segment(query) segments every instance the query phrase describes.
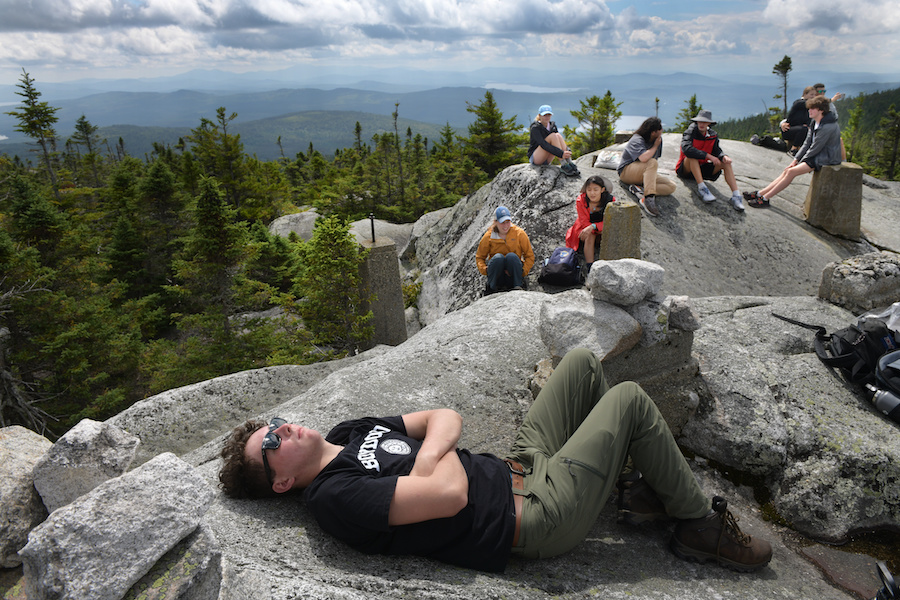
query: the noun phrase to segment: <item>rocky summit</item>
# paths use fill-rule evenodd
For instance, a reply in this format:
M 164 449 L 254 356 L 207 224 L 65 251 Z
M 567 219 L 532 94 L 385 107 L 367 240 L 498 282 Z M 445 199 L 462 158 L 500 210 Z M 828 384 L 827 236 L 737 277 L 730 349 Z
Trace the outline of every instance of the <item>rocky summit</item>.
M 509 206 L 515 222 L 528 232 L 540 260 L 560 244 L 575 215 L 573 201 L 587 175 L 600 174 L 612 180 L 616 197 L 633 201 L 611 170 L 593 167 L 597 153 L 577 159 L 582 178 L 566 178 L 557 167 L 511 166 L 476 193 L 407 227 L 376 223 L 377 234 L 394 238 L 403 277 L 424 283 L 408 341 L 394 347 L 382 346 L 324 367 L 283 367 L 238 373 L 146 399 L 108 421 L 103 429 L 91 423 L 79 430 L 78 443 L 50 450 L 47 441 L 16 428 L 0 431 L 0 453 L 16 477 L 4 477 L 0 509 L 16 526 L 2 530 L 5 567 L 27 561 L 19 588 L 27 588 L 29 598 L 185 598 L 225 600 L 283 598 L 526 598 L 666 598 L 827 599 L 872 598 L 878 585 L 872 558 L 834 559 L 833 550 L 810 551 L 811 541 L 843 542 L 856 530 L 900 530 L 900 429 L 814 356 L 813 332 L 774 318 L 772 312 L 835 330 L 853 323 L 875 289 L 885 305 L 900 300 L 896 279 L 900 257 L 898 186 L 864 178 L 860 240 L 840 239 L 806 224 L 802 211 L 811 176 L 800 177 L 766 209 L 734 211 L 724 179 L 709 185 L 718 202 L 701 202 L 692 183 L 679 182 L 675 195 L 659 198 L 660 217 L 641 217 L 641 260 L 626 259 L 595 265 L 583 289 L 543 289 L 532 272 L 527 290 L 483 297 L 484 280 L 474 267 L 475 248 L 497 205 Z M 237 501 L 215 492 L 222 440 L 230 428 L 248 418 L 277 416 L 324 431 L 340 420 L 365 415 L 390 415 L 447 406 L 464 416 L 461 446 L 502 455 L 556 359 L 576 346 L 586 346 L 602 357 L 611 380 L 636 379 L 660 406 L 706 493 L 726 497 L 745 533 L 771 540 L 775 554 L 769 566 L 749 575 L 683 561 L 669 551 L 670 522 L 634 527 L 617 524 L 613 498 L 583 543 L 563 556 L 538 561 L 512 560 L 504 574 L 488 574 L 444 565 L 424 558 L 364 555 L 321 532 L 296 495 L 261 501 Z M 35 493 L 36 478 L 80 492 L 82 483 L 34 465 L 98 465 L 83 449 L 115 445 L 121 439 L 120 456 L 137 456 L 129 469 L 82 468 L 95 487 L 47 515 L 46 506 L 64 503 Z M 787 155 L 725 139 L 742 192 L 762 187 L 790 163 Z M 666 133 L 662 172 L 672 178 L 680 136 Z M 273 224 L 281 234 L 309 227 L 310 215 Z M 368 221 L 355 225 L 362 234 L 369 231 Z

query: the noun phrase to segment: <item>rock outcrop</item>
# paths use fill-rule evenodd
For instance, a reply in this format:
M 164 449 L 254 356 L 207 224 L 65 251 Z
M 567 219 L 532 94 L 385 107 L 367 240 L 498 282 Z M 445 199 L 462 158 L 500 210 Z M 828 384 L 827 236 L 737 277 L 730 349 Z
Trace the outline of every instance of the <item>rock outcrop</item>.
M 33 468 L 52 444 L 49 440 L 34 432 L 19 426 L 13 426 L 0 429 L 0 495 L 0 568 L 12 568 L 21 564 L 21 560 L 17 553 L 26 544 L 29 532 L 46 518 L 48 512 L 34 486 L 32 474 Z
M 24 577 L 29 599 L 66 598 L 73 600 L 118 600 L 172 548 L 196 529 L 214 496 L 212 488 L 186 463 L 170 453 L 164 453 L 125 475 L 108 481 L 66 506 L 53 512 L 47 520 L 31 532 L 28 543 L 20 552 L 24 567 Z
M 658 198 L 661 217 L 642 219 L 641 259 L 660 265 L 666 272 L 663 294 L 695 297 L 759 295 L 785 296 L 816 295 L 824 265 L 878 249 L 900 252 L 900 231 L 885 224 L 900 222 L 900 205 L 894 185 L 877 190 L 868 186 L 863 189 L 862 228 L 863 240 L 859 243 L 836 238 L 805 223 L 802 212 L 811 176 L 799 177 L 775 199 L 770 209 L 735 212 L 729 203 L 730 192 L 722 179 L 709 185 L 719 201 L 708 205 L 697 197 L 694 184 L 681 181 L 672 171 L 679 155 L 680 134 L 665 134 L 660 173 L 678 182 L 675 194 Z M 416 240 L 417 268 L 421 270 L 423 286 L 419 301 L 420 319 L 425 326 L 480 297 L 485 282 L 474 266 L 474 257 L 478 242 L 492 221 L 493 210 L 499 205 L 509 206 L 515 223 L 526 229 L 538 258 L 549 256 L 554 248 L 563 244 L 564 234 L 575 218 L 573 203 L 585 178 L 596 173 L 612 181 L 615 197 L 632 198 L 612 170 L 591 167 L 595 153 L 577 159 L 583 178 L 568 178 L 553 166 L 515 165 L 504 170 L 489 184 L 458 203 Z M 741 142 L 722 140 L 722 147 L 735 161 L 735 172 L 740 188 L 747 191 L 764 187 L 790 162 L 788 156 Z M 537 289 L 537 267 L 531 272 L 531 289 Z
M 108 480 L 121 475 L 131 464 L 139 442 L 138 438 L 109 423 L 101 423 L 85 418 L 62 436 L 43 456 L 33 469 L 34 485 L 38 491 L 44 504 L 51 513 Z
M 26 580 L 34 597 L 53 597 L 61 580 L 72 581 L 72 598 L 146 597 L 189 597 L 198 599 L 419 597 L 424 598 L 655 598 L 740 597 L 759 600 L 783 597 L 849 598 L 829 584 L 782 536 L 782 526 L 763 520 L 755 494 L 769 492 L 770 509 L 808 535 L 837 541 L 858 528 L 900 527 L 900 449 L 895 441 L 897 429 L 819 362 L 812 351 L 812 333 L 770 317 L 772 311 L 836 330 L 854 321 L 852 312 L 815 298 L 824 266 L 835 262 L 834 273 L 866 271 L 854 256 L 879 250 L 900 251 L 900 233 L 882 224 L 883 214 L 896 214 L 898 188 L 868 180 L 863 192 L 862 243 L 842 241 L 807 226 L 799 215 L 808 185 L 801 177 L 767 210 L 735 213 L 720 182 L 710 186 L 723 201 L 705 205 L 681 182 L 674 196 L 660 199 L 661 218 L 642 218 L 642 255 L 650 262 L 618 261 L 594 267 L 586 290 L 542 290 L 533 272 L 531 290 L 481 297 L 483 282 L 471 258 L 497 204 L 506 204 L 529 233 L 538 256 L 549 255 L 574 217 L 572 202 L 582 181 L 560 176 L 557 168 L 517 165 L 504 170 L 491 184 L 452 207 L 397 229 L 399 260 L 410 276 L 424 282 L 417 317 L 425 327 L 397 347 L 379 347 L 352 359 L 307 367 L 280 367 L 234 374 L 149 398 L 107 422 L 141 438 L 135 470 L 107 481 L 55 512 L 32 532 L 24 557 Z M 632 528 L 616 525 L 613 507 L 604 512 L 583 544 L 565 556 L 539 561 L 513 561 L 502 576 L 473 572 L 414 557 L 367 556 L 352 550 L 320 531 L 296 495 L 263 501 L 235 501 L 213 494 L 223 434 L 245 418 L 278 416 L 324 431 L 340 420 L 369 414 L 390 415 L 447 405 L 464 415 L 461 446 L 502 455 L 557 356 L 576 346 L 587 346 L 602 356 L 611 380 L 637 379 L 659 405 L 681 444 L 695 456 L 689 463 L 707 493 L 727 496 L 745 532 L 772 540 L 775 554 L 769 567 L 750 576 L 680 561 L 667 550 L 667 525 Z M 785 155 L 727 140 L 722 145 L 736 161 L 739 182 L 748 190 L 761 187 L 788 163 Z M 757 490 L 731 483 L 710 465 L 755 476 Z M 19 471 L 17 490 L 36 498 L 29 471 L 39 456 Z M 675 163 L 677 136 L 667 135 L 663 164 Z M 841 275 L 849 284 L 832 295 L 850 298 L 857 279 Z M 589 156 L 578 160 L 584 177 L 594 173 Z M 626 195 L 613 176 L 616 196 Z M 369 222 L 354 224 L 362 236 Z M 41 455 L 47 440 L 30 450 Z

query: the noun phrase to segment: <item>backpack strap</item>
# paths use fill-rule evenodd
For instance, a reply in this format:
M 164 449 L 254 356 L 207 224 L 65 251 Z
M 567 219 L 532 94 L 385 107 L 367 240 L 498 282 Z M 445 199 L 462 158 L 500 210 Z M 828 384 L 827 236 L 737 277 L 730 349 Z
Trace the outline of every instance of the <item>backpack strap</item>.
M 817 355 L 823 363 L 830 367 L 852 368 L 857 361 L 856 357 L 849 353 L 841 355 L 836 355 L 832 352 L 833 346 L 830 338 L 825 327 L 806 323 L 789 318 L 772 312 L 772 316 L 792 324 L 812 330 L 816 332 L 814 343 L 814 347 Z

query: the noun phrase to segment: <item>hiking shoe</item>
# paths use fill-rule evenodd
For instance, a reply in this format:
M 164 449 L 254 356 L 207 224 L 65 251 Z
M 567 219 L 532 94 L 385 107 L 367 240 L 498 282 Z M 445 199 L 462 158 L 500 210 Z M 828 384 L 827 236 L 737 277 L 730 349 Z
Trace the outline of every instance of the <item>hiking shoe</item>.
M 737 519 L 727 508 L 727 503 L 724 498 L 717 496 L 712 499 L 712 512 L 704 517 L 680 521 L 676 527 L 669 546 L 675 554 L 681 558 L 702 563 L 712 560 L 717 561 L 720 565 L 737 571 L 748 572 L 762 568 L 769 563 L 772 555 L 771 545 L 765 540 L 755 539 L 741 531 L 737 524 Z
M 580 172 L 577 167 L 574 163 L 570 161 L 560 166 L 560 170 L 566 175 L 572 177 L 580 176 Z
M 788 149 L 786 153 L 786 154 L 792 158 L 796 157 L 797 152 L 798 154 L 799 148 L 795 149 Z
M 646 211 L 649 215 L 654 216 L 659 216 L 660 214 L 655 202 L 655 196 L 649 195 L 644 197 L 640 200 L 640 204 Z
M 639 474 L 636 479 L 619 479 L 617 484 L 618 490 L 617 508 L 618 508 L 617 522 L 632 525 L 638 525 L 668 518 L 668 514 L 662 502 L 653 490 Z
M 735 210 L 744 212 L 745 208 L 742 201 L 742 197 L 739 192 L 735 191 L 732 195 L 731 201 Z
M 700 196 L 703 201 L 708 203 L 716 201 L 716 198 L 705 184 L 700 184 L 702 185 L 698 185 L 698 192 Z
M 760 140 L 758 135 L 757 134 L 753 134 L 750 139 L 751 144 L 755 145 L 759 145 L 760 144 Z

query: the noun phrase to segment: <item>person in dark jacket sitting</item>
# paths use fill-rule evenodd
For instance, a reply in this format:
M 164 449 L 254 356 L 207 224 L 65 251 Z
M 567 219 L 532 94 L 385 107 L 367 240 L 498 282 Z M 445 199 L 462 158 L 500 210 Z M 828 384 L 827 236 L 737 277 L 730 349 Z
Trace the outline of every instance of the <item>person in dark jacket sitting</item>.
M 530 143 L 528 152 L 529 162 L 535 165 L 550 165 L 554 159 L 559 159 L 561 172 L 572 177 L 581 175 L 578 168 L 571 160 L 571 152 L 568 148 L 564 138 L 559 132 L 556 123 L 551 120 L 552 114 L 552 108 L 548 105 L 542 105 L 535 120 L 531 123 L 530 132 Z
M 782 132 L 781 137 L 786 141 L 789 146 L 788 151 L 792 156 L 796 156 L 796 153 L 805 140 L 808 131 L 810 120 L 806 106 L 806 101 L 816 96 L 816 90 L 814 86 L 807 86 L 804 90 L 801 98 L 795 101 L 788 112 L 787 118 L 781 121 L 780 126 Z
M 703 202 L 714 202 L 716 198 L 709 189 L 704 180 L 716 181 L 723 172 L 727 183 L 732 191 L 731 201 L 734 208 L 739 211 L 743 211 L 744 207 L 734 174 L 732 161 L 720 147 L 717 133 L 710 127 L 715 124 L 711 117 L 711 112 L 707 110 L 700 110 L 697 116 L 691 119 L 692 122 L 683 134 L 679 158 L 676 164 L 676 174 L 682 178 L 694 177 L 698 192 Z
M 839 165 L 842 161 L 842 155 L 840 129 L 835 115 L 830 110 L 830 100 L 820 95 L 807 101 L 806 105 L 808 109 L 811 122 L 806 139 L 791 164 L 785 168 L 779 177 L 760 190 L 743 194 L 748 204 L 755 208 L 767 207 L 774 196 L 788 186 L 796 176 L 817 170 L 826 165 Z

